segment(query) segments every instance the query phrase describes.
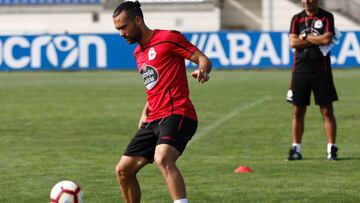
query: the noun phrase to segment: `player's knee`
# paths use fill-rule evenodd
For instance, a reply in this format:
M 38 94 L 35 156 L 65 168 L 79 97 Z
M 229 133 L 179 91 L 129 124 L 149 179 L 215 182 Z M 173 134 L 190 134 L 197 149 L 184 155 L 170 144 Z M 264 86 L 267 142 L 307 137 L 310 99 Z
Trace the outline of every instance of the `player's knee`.
M 126 166 L 127 165 L 125 165 L 120 162 L 116 165 L 115 170 L 116 174 L 118 178 L 120 181 L 120 183 L 123 183 L 133 175 L 131 174 Z
M 333 111 L 329 110 L 325 110 L 327 111 L 323 111 L 323 114 L 322 112 L 324 119 L 326 119 L 332 120 L 334 118 L 334 114 Z
M 293 118 L 297 120 L 297 121 L 301 121 L 304 120 L 305 117 L 304 114 L 300 114 L 294 113 L 293 116 Z
M 293 117 L 297 119 L 303 119 L 305 116 L 305 110 L 301 109 L 295 109 L 293 112 Z
M 326 119 L 332 119 L 334 118 L 334 114 L 333 109 L 332 107 L 321 107 L 321 112 L 325 120 Z
M 154 157 L 154 161 L 158 167 L 166 169 L 174 163 L 166 156 L 161 154 L 156 154 Z
M 115 174 L 116 172 L 117 176 L 120 176 L 120 174 L 124 174 L 125 170 L 125 168 L 120 164 L 122 163 L 118 163 L 115 168 Z
M 165 165 L 165 161 L 166 163 L 164 156 L 155 154 L 154 159 L 155 164 L 158 166 L 160 166 Z

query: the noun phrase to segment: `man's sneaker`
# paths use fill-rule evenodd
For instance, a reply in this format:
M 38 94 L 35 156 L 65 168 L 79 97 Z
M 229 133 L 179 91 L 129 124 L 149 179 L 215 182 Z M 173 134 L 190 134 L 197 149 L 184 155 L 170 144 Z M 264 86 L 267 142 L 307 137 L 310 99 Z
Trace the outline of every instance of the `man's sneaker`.
M 331 151 L 332 152 L 328 153 L 327 159 L 330 160 L 339 160 L 338 156 L 337 155 L 338 148 L 337 147 L 333 145 L 332 147 L 331 145 Z
M 301 160 L 302 158 L 302 157 L 301 153 L 297 152 L 296 150 L 296 146 L 292 146 L 289 151 L 289 155 L 287 159 L 285 160 L 289 161 L 296 160 Z

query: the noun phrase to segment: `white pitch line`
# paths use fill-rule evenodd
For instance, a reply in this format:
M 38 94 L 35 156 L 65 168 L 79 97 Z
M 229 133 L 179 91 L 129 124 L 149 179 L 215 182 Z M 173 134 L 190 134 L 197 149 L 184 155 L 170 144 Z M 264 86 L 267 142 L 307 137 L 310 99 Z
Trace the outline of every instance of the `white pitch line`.
M 257 106 L 262 103 L 266 101 L 271 99 L 271 97 L 269 96 L 265 96 L 265 97 L 245 105 L 239 107 L 215 121 L 213 124 L 208 126 L 204 129 L 198 133 L 197 132 L 189 143 L 188 145 L 189 147 L 192 143 L 197 141 L 206 135 L 211 131 L 220 126 L 227 121 L 234 117 L 241 112 L 245 110 L 247 110 Z

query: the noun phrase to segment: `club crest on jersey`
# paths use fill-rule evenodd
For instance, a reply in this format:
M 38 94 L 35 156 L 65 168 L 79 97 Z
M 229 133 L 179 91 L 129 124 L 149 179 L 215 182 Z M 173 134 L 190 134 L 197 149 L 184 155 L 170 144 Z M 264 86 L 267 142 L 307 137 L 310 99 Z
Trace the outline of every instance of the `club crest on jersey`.
M 145 64 L 143 64 L 141 70 L 140 69 L 140 74 L 144 82 L 144 84 L 147 89 L 147 90 L 151 90 L 154 87 L 158 80 L 159 76 L 158 72 L 157 72 L 156 68 L 153 67 L 149 65 Z
M 314 24 L 314 28 L 318 29 L 323 27 L 323 24 L 321 20 L 316 20 Z
M 148 58 L 150 62 L 152 60 L 155 59 L 157 53 L 156 52 L 154 48 L 153 47 L 151 48 L 150 49 L 148 53 Z

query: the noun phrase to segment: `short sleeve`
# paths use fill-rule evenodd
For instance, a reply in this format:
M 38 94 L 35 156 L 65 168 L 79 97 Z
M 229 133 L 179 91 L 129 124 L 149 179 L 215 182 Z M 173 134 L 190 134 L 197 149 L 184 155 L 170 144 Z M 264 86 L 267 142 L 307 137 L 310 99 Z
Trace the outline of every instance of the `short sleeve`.
M 334 34 L 335 34 L 334 22 L 334 18 L 332 14 L 331 14 L 327 17 L 326 22 L 326 32 L 330 32 Z
M 297 34 L 297 35 L 299 34 L 298 23 L 298 18 L 296 14 L 295 17 L 294 15 L 291 21 L 290 27 L 289 34 Z
M 175 31 L 169 31 L 171 32 L 168 37 L 168 39 L 173 45 L 171 51 L 172 54 L 178 56 L 188 59 L 191 57 L 194 52 L 198 50 L 197 47 L 187 40 L 184 35 L 179 32 Z

